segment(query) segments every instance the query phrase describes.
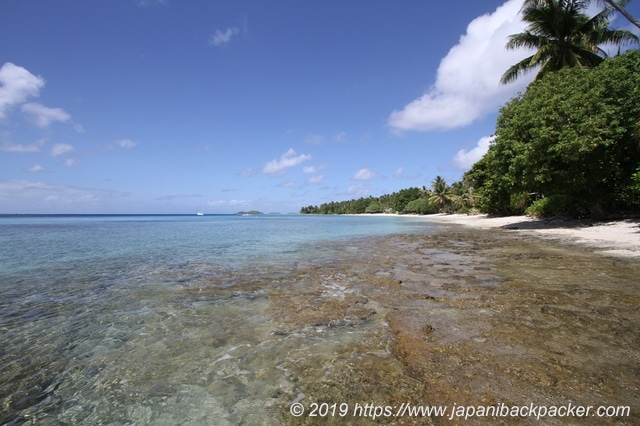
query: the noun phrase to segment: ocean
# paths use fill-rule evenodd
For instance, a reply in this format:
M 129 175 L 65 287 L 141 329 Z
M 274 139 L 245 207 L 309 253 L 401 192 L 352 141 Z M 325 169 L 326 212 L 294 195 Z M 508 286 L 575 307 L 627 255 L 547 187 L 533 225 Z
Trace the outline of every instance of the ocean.
M 279 321 L 277 311 L 269 304 L 272 292 L 285 297 L 287 289 L 305 286 L 301 271 L 319 270 L 346 255 L 358 260 L 358 249 L 374 238 L 395 234 L 428 233 L 438 226 L 419 219 L 392 217 L 270 215 L 143 216 L 107 215 L 20 216 L 0 215 L 0 424 L 84 425 L 111 424 L 199 424 L 279 424 L 289 416 L 287 407 L 299 395 L 299 379 L 286 367 L 299 358 L 316 357 L 326 349 L 325 358 L 331 358 L 331 349 L 358 336 L 315 324 L 312 329 L 287 330 Z M 343 294 L 349 290 L 335 284 L 332 291 Z

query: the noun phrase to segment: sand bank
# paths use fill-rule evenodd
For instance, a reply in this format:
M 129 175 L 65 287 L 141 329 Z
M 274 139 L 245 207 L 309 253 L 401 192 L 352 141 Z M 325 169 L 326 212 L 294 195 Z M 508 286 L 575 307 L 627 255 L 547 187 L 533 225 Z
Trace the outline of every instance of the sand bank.
M 549 220 L 532 218 L 526 216 L 490 217 L 486 215 L 437 214 L 422 216 L 427 220 L 432 222 L 458 224 L 471 227 L 488 229 L 497 228 L 512 230 L 537 236 L 544 238 L 560 240 L 566 242 L 582 244 L 594 248 L 596 252 L 603 254 L 627 257 L 640 257 L 640 220 L 636 219 L 596 223 L 576 220 L 553 219 Z

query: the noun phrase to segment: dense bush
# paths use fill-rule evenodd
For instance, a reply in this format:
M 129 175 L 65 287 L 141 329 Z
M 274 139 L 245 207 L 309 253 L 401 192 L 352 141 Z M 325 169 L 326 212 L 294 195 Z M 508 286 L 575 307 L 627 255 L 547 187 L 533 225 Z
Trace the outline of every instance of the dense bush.
M 485 156 L 465 175 L 481 198 L 480 206 L 485 212 L 507 214 L 522 214 L 536 199 L 541 198 L 529 212 L 540 212 L 544 214 L 565 209 L 574 214 L 582 214 L 585 209 L 592 214 L 600 215 L 626 208 L 632 208 L 638 197 L 634 176 L 640 164 L 640 52 L 632 51 L 623 55 L 606 60 L 598 67 L 591 69 L 563 69 L 532 83 L 524 94 L 512 100 L 501 109 L 496 128 L 496 137 Z

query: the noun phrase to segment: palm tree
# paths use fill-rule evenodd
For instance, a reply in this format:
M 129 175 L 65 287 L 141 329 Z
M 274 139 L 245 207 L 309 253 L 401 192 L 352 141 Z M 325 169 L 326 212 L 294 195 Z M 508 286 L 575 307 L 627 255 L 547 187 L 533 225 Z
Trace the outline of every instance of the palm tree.
M 437 176 L 432 185 L 432 195 L 428 198 L 429 203 L 437 205 L 441 211 L 451 200 L 451 193 L 450 189 L 445 180 L 441 176 Z
M 450 190 L 452 194 L 451 198 L 454 208 L 459 209 L 468 209 L 474 207 L 475 199 L 472 189 L 469 185 L 462 181 L 458 181 L 451 185 Z
M 640 29 L 640 22 L 627 11 L 624 7 L 630 0 L 620 0 L 616 2 L 615 0 L 598 0 L 599 3 L 605 3 L 609 5 L 620 13 L 628 20 L 634 25 Z
M 523 73 L 541 65 L 536 80 L 547 73 L 566 67 L 575 67 L 590 68 L 596 66 L 606 57 L 606 53 L 598 46 L 609 43 L 622 45 L 638 41 L 638 37 L 628 31 L 608 29 L 609 22 L 608 18 L 615 10 L 609 7 L 590 19 L 584 12 L 589 0 L 525 0 L 522 12 L 522 19 L 529 24 L 524 32 L 511 35 L 506 45 L 507 49 L 528 48 L 536 49 L 535 53 L 509 68 L 502 76 L 501 83 L 506 84 L 515 80 Z

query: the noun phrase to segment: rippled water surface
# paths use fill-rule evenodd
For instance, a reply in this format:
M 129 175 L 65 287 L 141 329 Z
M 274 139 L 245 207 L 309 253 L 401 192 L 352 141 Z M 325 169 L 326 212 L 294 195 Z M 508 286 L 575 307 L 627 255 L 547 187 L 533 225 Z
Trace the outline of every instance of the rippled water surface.
M 362 238 L 398 233 L 424 232 L 429 226 L 425 222 L 406 218 L 297 216 L 272 215 L 244 216 L 136 216 L 0 217 L 0 242 L 0 424 L 278 424 L 282 409 L 281 394 L 296 392 L 285 359 L 322 354 L 324 341 L 336 338 L 330 330 L 312 337 L 280 332 L 269 311 L 268 293 L 287 282 L 287 275 L 300 268 L 319 266 L 356 247 L 351 242 Z M 342 333 L 339 339 L 358 339 L 357 334 Z

